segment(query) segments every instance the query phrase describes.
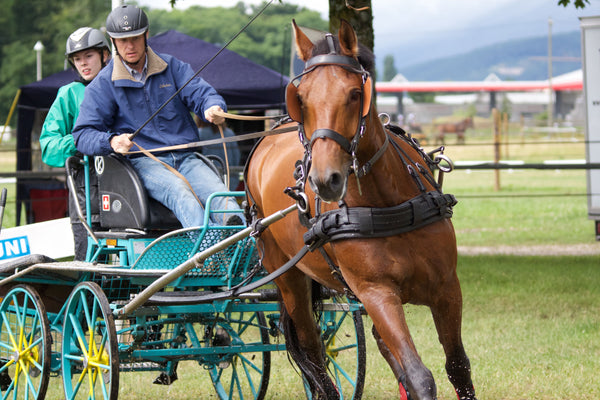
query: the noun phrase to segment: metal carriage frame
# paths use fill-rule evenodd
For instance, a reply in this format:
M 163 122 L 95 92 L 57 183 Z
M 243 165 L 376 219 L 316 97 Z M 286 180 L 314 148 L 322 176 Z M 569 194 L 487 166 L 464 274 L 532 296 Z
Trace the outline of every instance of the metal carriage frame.
M 244 226 L 215 226 L 208 223 L 209 213 L 224 213 L 228 210 L 212 210 L 208 200 L 204 226 L 194 229 L 176 229 L 151 238 L 139 229 L 100 234 L 91 229 L 89 159 L 82 160 L 86 173 L 86 224 L 89 234 L 88 262 L 57 262 L 40 256 L 0 268 L 0 288 L 6 288 L 0 307 L 0 399 L 45 399 L 51 375 L 61 375 L 66 399 L 118 399 L 119 373 L 127 371 L 160 371 L 163 383 L 170 384 L 176 376 L 178 361 L 193 360 L 207 370 L 219 399 L 261 399 L 265 397 L 270 378 L 271 352 L 285 350 L 285 344 L 280 340 L 279 305 L 276 290 L 260 285 L 271 280 L 261 266 L 252 229 Z M 323 305 L 319 320 L 331 377 L 337 384 L 343 399 L 360 399 L 364 384 L 366 354 L 362 304 L 343 300 L 328 292 L 323 294 L 330 299 Z M 46 304 L 48 288 L 60 290 L 66 299 L 59 309 L 49 309 Z M 294 210 L 294 206 L 264 220 L 265 226 L 278 220 Z M 244 192 L 223 192 L 211 196 L 242 196 Z M 72 180 L 69 189 L 76 192 Z M 255 290 L 242 290 L 250 286 Z

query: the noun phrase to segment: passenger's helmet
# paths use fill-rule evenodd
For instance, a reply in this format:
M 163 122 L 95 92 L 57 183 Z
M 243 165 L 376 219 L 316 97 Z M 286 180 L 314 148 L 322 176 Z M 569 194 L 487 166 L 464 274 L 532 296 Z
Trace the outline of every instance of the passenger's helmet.
M 65 55 L 70 58 L 74 53 L 91 48 L 104 49 L 109 49 L 109 45 L 104 35 L 100 30 L 87 27 L 83 27 L 78 29 L 69 36 L 66 43 L 66 51 Z
M 147 32 L 149 24 L 147 16 L 143 10 L 135 6 L 129 5 L 124 5 L 114 9 L 107 18 L 106 23 L 106 28 L 108 33 L 111 38 L 124 38 L 137 36 Z

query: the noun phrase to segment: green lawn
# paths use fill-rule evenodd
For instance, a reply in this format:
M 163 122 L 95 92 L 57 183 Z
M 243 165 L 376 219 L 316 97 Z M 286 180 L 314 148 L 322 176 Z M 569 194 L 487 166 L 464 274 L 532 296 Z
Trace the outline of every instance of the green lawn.
M 548 400 L 595 400 L 600 398 L 597 374 L 600 369 L 600 314 L 597 309 L 600 302 L 600 260 L 598 256 L 576 257 L 460 256 L 459 261 L 459 275 L 461 279 L 464 299 L 463 340 L 472 365 L 473 377 L 479 399 L 492 400 L 520 400 L 525 399 Z M 121 373 L 120 399 L 214 399 L 215 395 L 206 370 L 194 362 L 183 362 L 179 369 L 179 380 L 170 386 L 151 385 L 156 373 Z M 452 400 L 456 398 L 445 374 L 443 354 L 427 307 L 405 306 L 407 318 L 414 341 L 423 360 L 435 376 L 440 400 Z M 364 399 L 375 400 L 397 398 L 398 394 L 394 377 L 379 353 L 370 333 L 370 321 L 365 317 L 367 344 L 367 376 Z M 304 399 L 301 380 L 283 352 L 273 353 L 273 364 L 267 399 Z M 60 378 L 52 378 L 52 394 L 47 398 L 60 398 Z

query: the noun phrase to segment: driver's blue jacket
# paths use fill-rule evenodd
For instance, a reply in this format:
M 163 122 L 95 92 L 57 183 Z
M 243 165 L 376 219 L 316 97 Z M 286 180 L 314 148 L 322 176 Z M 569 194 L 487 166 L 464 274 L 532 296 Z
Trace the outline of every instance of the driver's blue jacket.
M 191 66 L 169 55 L 155 53 L 148 46 L 147 51 L 147 77 L 145 83 L 134 80 L 119 57 L 115 57 L 86 88 L 77 121 L 72 132 L 77 149 L 84 154 L 93 155 L 106 155 L 113 152 L 110 143 L 111 137 L 117 134 L 132 133 L 145 124 L 151 115 L 155 112 L 181 87 L 195 74 Z M 146 149 L 190 143 L 198 140 L 198 131 L 190 112 L 204 118 L 204 111 L 216 104 L 226 111 L 226 103 L 215 89 L 200 77 L 196 77 L 145 126 L 133 141 Z M 137 150 L 135 146 L 130 150 Z

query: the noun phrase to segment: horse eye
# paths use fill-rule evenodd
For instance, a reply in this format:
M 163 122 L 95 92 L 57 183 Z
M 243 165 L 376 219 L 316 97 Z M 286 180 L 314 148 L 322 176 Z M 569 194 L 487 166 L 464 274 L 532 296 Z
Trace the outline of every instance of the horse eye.
M 350 99 L 349 97 L 350 102 L 355 102 L 359 101 L 362 95 L 362 91 L 358 89 L 354 89 L 350 94 Z

